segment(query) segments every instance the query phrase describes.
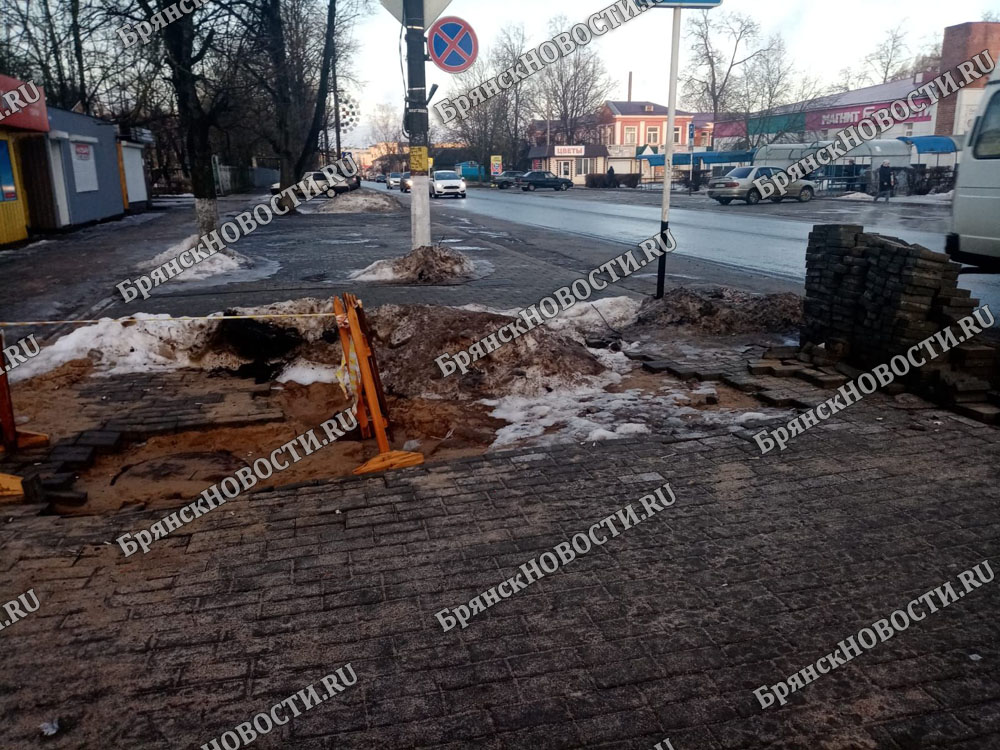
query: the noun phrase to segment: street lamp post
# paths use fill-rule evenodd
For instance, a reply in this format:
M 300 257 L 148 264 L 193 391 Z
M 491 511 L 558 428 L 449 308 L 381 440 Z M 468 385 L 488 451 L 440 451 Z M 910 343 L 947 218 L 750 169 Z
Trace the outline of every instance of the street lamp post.
M 674 132 L 676 120 L 676 107 L 679 65 L 679 51 L 681 31 L 682 8 L 709 9 L 720 6 L 724 0 L 655 0 L 658 8 L 669 8 L 673 10 L 673 16 L 667 134 L 665 140 L 663 194 L 661 217 L 661 233 L 665 237 L 669 228 L 671 175 L 672 171 L 672 158 L 674 151 Z M 666 262 L 665 254 L 658 258 L 656 299 L 661 299 L 664 293 Z
M 665 139 L 663 193 L 661 215 L 661 236 L 666 238 L 669 227 L 672 167 L 672 158 L 674 151 L 674 137 L 676 118 L 676 111 L 682 7 L 673 7 L 673 25 L 671 51 L 667 133 Z M 661 255 L 658 260 L 656 299 L 661 299 L 664 294 L 666 263 L 666 255 Z

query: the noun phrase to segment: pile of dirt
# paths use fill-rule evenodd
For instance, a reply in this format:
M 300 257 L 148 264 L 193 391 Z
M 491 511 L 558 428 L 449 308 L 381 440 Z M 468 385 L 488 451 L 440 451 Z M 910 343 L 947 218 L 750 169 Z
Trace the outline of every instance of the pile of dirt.
M 339 195 L 334 199 L 326 201 L 318 201 L 317 213 L 337 214 L 348 213 L 387 213 L 401 210 L 402 206 L 398 200 L 391 196 L 367 189 L 361 189 Z
M 472 365 L 465 375 L 459 371 L 445 379 L 434 360 L 442 355 L 460 351 L 511 322 L 514 318 L 492 313 L 436 306 L 386 305 L 367 312 L 384 384 L 390 394 L 407 398 L 421 397 L 455 399 L 495 398 L 514 394 L 533 395 L 546 392 L 556 385 L 578 382 L 585 376 L 596 376 L 606 372 L 605 366 L 580 343 L 564 336 L 539 328 L 507 344 Z
M 436 284 L 451 283 L 469 280 L 475 276 L 475 267 L 471 260 L 462 253 L 439 246 L 426 246 L 416 249 L 404 257 L 378 261 L 364 269 L 350 274 L 350 278 L 362 281 L 376 281 L 415 284 Z
M 653 325 L 659 327 L 671 326 L 692 328 L 699 332 L 714 335 L 796 331 L 801 324 L 803 299 L 797 295 L 789 293 L 764 295 L 747 293 L 726 287 L 704 290 L 678 288 L 667 291 L 661 300 L 649 299 L 644 302 L 639 312 L 636 326 Z

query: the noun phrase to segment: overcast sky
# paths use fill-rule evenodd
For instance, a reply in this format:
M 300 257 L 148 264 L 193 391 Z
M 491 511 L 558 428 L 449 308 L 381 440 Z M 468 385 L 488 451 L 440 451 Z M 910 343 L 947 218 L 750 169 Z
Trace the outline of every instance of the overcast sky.
M 764 35 L 781 32 L 804 73 L 832 84 L 841 69 L 854 66 L 879 43 L 887 30 L 902 22 L 908 33 L 908 44 L 913 53 L 942 34 L 946 26 L 980 20 L 987 11 L 1000 12 L 1000 0 L 910 0 L 905 4 L 892 0 L 831 0 L 827 2 L 793 0 L 725 0 L 721 8 L 711 12 L 736 11 L 752 15 L 760 24 Z M 653 9 L 591 43 L 599 49 L 616 85 L 612 98 L 626 99 L 629 70 L 634 74 L 633 99 L 668 103 L 669 51 L 672 11 Z M 400 23 L 376 1 L 377 10 L 356 29 L 360 47 L 355 67 L 363 86 L 353 92 L 361 101 L 363 118 L 379 102 L 393 103 L 401 109 L 405 94 L 399 59 Z M 564 13 L 574 24 L 609 5 L 609 0 L 574 0 L 564 3 L 547 0 L 453 0 L 444 14 L 460 16 L 472 24 L 478 36 L 482 51 L 488 49 L 502 26 L 522 22 L 535 43 L 544 42 L 548 18 Z M 436 101 L 449 89 L 449 76 L 427 63 L 429 84 L 440 85 Z M 345 139 L 358 145 L 368 145 L 368 124 L 364 118 L 361 127 Z M 682 35 L 681 70 L 686 65 L 689 44 Z M 685 10 L 685 17 L 698 12 Z

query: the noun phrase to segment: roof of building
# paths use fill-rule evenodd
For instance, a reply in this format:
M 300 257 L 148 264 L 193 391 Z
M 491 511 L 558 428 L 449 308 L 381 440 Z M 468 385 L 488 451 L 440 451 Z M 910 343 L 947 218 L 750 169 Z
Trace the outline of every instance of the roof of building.
M 898 137 L 899 140 L 916 147 L 919 154 L 942 154 L 955 153 L 961 149 L 961 145 L 952 137 L 946 136 L 917 136 L 915 137 Z
M 899 80 L 820 97 L 773 108 L 768 114 L 773 115 L 801 112 L 810 112 L 890 102 L 904 98 L 919 85 L 911 78 Z M 745 119 L 747 115 L 732 114 L 720 116 L 716 122 L 721 122 Z M 925 74 L 925 80 L 931 80 L 933 75 Z
M 659 115 L 664 116 L 668 115 L 668 107 L 648 101 L 613 101 L 609 100 L 605 103 L 615 116 L 640 116 L 648 114 Z M 695 113 L 679 110 L 675 113 L 680 116 L 689 116 Z M 645 110 L 648 105 L 654 108 L 650 111 Z
M 555 150 L 558 146 L 552 145 L 548 146 L 543 145 L 532 147 L 528 154 L 528 159 L 536 159 L 552 157 L 556 156 Z M 608 153 L 607 147 L 603 145 L 588 144 L 584 146 L 585 151 L 582 157 L 565 157 L 568 158 L 592 158 L 607 157 Z

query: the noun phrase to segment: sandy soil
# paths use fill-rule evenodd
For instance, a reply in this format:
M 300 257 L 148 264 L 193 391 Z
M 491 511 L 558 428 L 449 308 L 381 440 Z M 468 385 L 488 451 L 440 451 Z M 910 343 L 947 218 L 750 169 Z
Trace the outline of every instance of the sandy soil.
M 176 508 L 196 497 L 203 489 L 261 458 L 267 458 L 276 447 L 315 427 L 331 415 L 348 407 L 338 385 L 316 384 L 307 387 L 287 383 L 270 401 L 287 415 L 284 421 L 248 427 L 192 431 L 156 437 L 128 447 L 117 454 L 100 457 L 93 467 L 80 475 L 74 489 L 88 492 L 88 503 L 78 508 L 60 507 L 56 510 L 69 516 L 106 513 L 137 504 L 152 508 Z M 420 441 L 407 447 L 435 460 L 478 455 L 485 452 L 500 421 L 489 418 L 484 407 L 469 408 L 437 401 L 390 399 L 389 406 L 393 424 L 392 449 L 401 450 L 409 441 Z M 359 433 L 347 436 L 260 482 L 260 487 L 274 487 L 318 479 L 351 476 L 355 468 L 378 453 L 374 439 L 361 441 Z
M 52 371 L 25 382 L 13 384 L 11 388 L 15 414 L 18 426 L 26 430 L 48 434 L 53 443 L 57 440 L 98 426 L 92 418 L 84 416 L 81 411 L 85 402 L 73 386 L 89 377 L 93 371 L 93 364 L 88 358 L 68 362 Z
M 729 423 L 763 407 L 753 397 L 719 384 L 713 385 L 719 403 L 708 404 L 704 385 L 646 372 L 617 353 L 586 349 L 579 330 L 538 328 L 476 363 L 469 373 L 443 378 L 434 360 L 444 352 L 456 352 L 512 321 L 507 315 L 473 310 L 415 305 L 385 306 L 367 311 L 393 423 L 392 448 L 420 451 L 431 461 L 482 454 L 490 448 L 526 444 L 535 423 L 534 438 L 573 439 L 573 430 L 597 440 L 700 423 Z M 88 492 L 88 502 L 79 508 L 57 507 L 58 512 L 77 515 L 113 513 L 129 505 L 171 509 L 187 503 L 207 487 L 259 459 L 348 406 L 339 383 L 271 383 L 270 394 L 259 395 L 233 374 L 205 366 L 204 350 L 220 361 L 240 362 L 246 358 L 216 333 L 205 329 L 165 347 L 160 339 L 134 339 L 133 346 L 150 346 L 176 357 L 184 375 L 156 390 L 189 404 L 208 394 L 226 394 L 220 404 L 204 399 L 213 419 L 276 409 L 284 416 L 272 422 L 246 427 L 223 427 L 154 437 L 101 458 L 80 476 L 73 489 Z M 798 300 L 733 295 L 727 291 L 673 294 L 659 306 L 645 305 L 638 326 L 621 325 L 625 340 L 690 341 L 682 349 L 714 351 L 708 332 L 725 325 L 737 330 L 787 330 L 797 314 Z M 75 360 L 15 386 L 15 404 L 25 428 L 49 433 L 56 439 L 98 426 L 122 408 L 109 402 L 98 417 L 84 417 L 80 383 L 93 383 L 94 357 Z M 376 442 L 354 435 L 345 437 L 260 483 L 269 487 L 351 475 L 356 467 L 377 454 Z M 340 364 L 340 347 L 322 340 L 330 319 L 303 319 L 298 338 L 277 362 L 313 362 L 328 367 Z M 318 302 L 306 300 L 271 307 L 313 309 Z M 737 336 L 724 347 L 730 353 Z

